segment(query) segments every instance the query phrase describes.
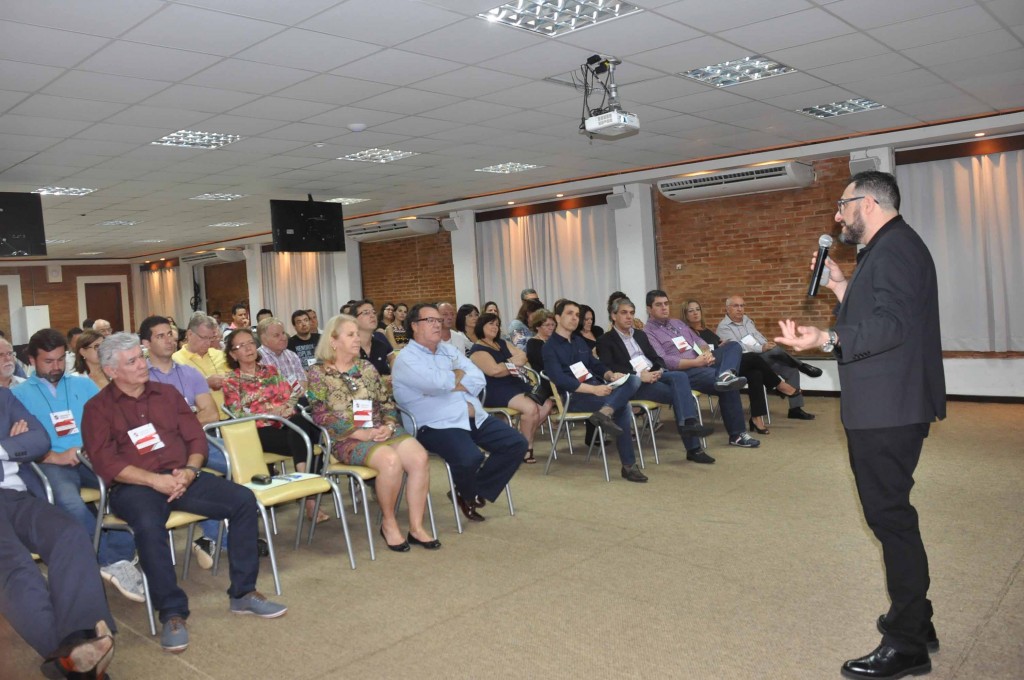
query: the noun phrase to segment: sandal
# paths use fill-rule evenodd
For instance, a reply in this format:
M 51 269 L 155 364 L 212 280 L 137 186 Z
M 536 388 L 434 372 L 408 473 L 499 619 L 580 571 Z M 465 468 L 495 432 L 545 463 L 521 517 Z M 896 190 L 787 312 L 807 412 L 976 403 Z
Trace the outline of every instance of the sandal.
M 320 524 L 329 520 L 331 517 L 322 510 L 320 510 L 317 515 L 316 520 L 316 524 Z M 311 521 L 313 520 L 312 513 L 312 507 L 307 505 L 305 510 L 306 514 L 306 519 Z
M 532 447 L 526 450 L 526 454 L 524 457 L 523 462 L 529 464 L 535 464 L 537 461 L 534 455 L 534 451 Z

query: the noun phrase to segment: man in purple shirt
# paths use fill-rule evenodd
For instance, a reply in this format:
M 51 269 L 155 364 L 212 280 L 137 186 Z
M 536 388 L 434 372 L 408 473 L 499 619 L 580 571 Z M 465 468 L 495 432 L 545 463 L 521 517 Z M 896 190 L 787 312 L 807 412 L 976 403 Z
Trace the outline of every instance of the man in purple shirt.
M 692 388 L 705 393 L 718 395 L 724 423 L 729 437 L 729 445 L 747 448 L 754 448 L 760 445 L 760 441 L 749 436 L 744 426 L 743 410 L 738 391 L 746 385 L 746 379 L 736 376 L 742 353 L 737 343 L 729 343 L 712 350 L 695 332 L 682 322 L 671 318 L 671 303 L 665 291 L 656 289 L 647 292 L 646 301 L 649 320 L 644 329 L 656 353 L 662 358 L 669 370 L 681 370 L 686 372 Z

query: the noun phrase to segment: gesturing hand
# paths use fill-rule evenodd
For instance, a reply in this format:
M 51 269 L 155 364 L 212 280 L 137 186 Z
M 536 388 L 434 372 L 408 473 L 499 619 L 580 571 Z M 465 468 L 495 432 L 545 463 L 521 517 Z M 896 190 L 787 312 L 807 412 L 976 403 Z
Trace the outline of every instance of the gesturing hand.
M 800 351 L 818 348 L 825 344 L 829 337 L 827 331 L 811 326 L 797 326 L 794 321 L 789 319 L 778 321 L 783 336 L 774 338 L 776 342 Z

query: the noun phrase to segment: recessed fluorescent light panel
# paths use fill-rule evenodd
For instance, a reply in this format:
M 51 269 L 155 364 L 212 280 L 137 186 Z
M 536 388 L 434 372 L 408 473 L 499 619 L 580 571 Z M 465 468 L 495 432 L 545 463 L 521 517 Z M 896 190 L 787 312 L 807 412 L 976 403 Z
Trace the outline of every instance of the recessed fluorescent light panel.
M 162 243 L 166 241 L 163 239 L 143 239 L 145 240 L 140 240 L 136 242 L 138 243 Z
M 512 162 L 504 163 L 477 169 L 474 171 L 481 172 L 485 172 L 501 174 L 510 174 L 529 170 L 539 168 L 544 166 Z
M 52 245 L 68 243 L 70 242 L 70 239 L 46 239 L 45 242 L 48 245 Z
M 844 101 L 798 109 L 797 112 L 814 118 L 823 119 L 865 111 L 885 108 L 885 106 L 869 99 L 859 98 Z
M 136 220 L 117 219 L 113 220 L 110 220 L 99 223 L 97 226 L 107 226 L 111 227 L 132 226 L 139 224 L 142 220 Z
M 505 3 L 477 16 L 492 22 L 498 23 L 547 36 L 553 37 L 642 11 L 639 7 L 627 3 L 614 0 L 520 0 Z
M 64 196 L 83 196 L 91 193 L 97 190 L 90 188 L 78 188 L 68 187 L 49 186 L 38 188 L 32 192 L 43 195 Z
M 86 256 L 103 254 L 104 251 L 87 251 L 85 252 L 81 252 L 77 254 Z
M 343 205 L 351 205 L 368 201 L 371 199 L 363 198 L 352 198 L 338 197 L 329 199 L 323 202 L 337 203 Z
M 179 130 L 150 143 L 150 144 L 189 148 L 208 149 L 215 149 L 240 140 L 242 136 L 230 134 L 189 130 Z
M 795 72 L 795 69 L 760 55 L 754 55 L 737 60 L 729 61 L 714 65 L 702 67 L 678 74 L 684 77 L 717 87 L 727 87 Z
M 420 154 L 417 152 L 412 152 L 397 150 L 375 148 L 371 148 L 360 152 L 346 155 L 337 159 L 341 160 L 382 163 L 392 162 Z
M 221 222 L 208 225 L 210 227 L 239 227 L 251 224 L 251 222 L 233 222 L 230 221 L 226 222 Z
M 243 194 L 219 193 L 207 193 L 190 198 L 190 200 L 230 201 L 248 196 Z

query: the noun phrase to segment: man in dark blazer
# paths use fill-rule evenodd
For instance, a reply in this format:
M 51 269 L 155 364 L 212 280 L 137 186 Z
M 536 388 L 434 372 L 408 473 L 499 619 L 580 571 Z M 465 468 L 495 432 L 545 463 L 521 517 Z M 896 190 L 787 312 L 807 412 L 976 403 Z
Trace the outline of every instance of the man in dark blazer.
M 104 672 L 113 655 L 113 619 L 109 611 L 91 539 L 83 527 L 64 511 L 27 493 L 23 477 L 34 475 L 27 463 L 43 458 L 50 450 L 50 438 L 40 423 L 7 388 L 0 388 L 0 586 L 0 613 L 21 637 L 45 659 L 42 670 L 46 677 L 99 677 Z M 48 578 L 44 578 L 31 553 L 37 553 L 48 567 Z
M 600 359 L 613 373 L 638 374 L 642 383 L 632 398 L 667 404 L 672 404 L 679 432 L 686 450 L 687 460 L 704 464 L 714 464 L 715 460 L 704 451 L 699 438 L 709 435 L 714 431 L 712 427 L 700 424 L 697 418 L 696 402 L 693 397 L 688 377 L 684 371 L 668 371 L 662 359 L 653 348 L 643 330 L 634 329 L 635 306 L 628 298 L 622 297 L 612 302 L 609 309 L 614 327 L 599 337 L 597 343 L 597 351 Z
M 866 656 L 845 662 L 842 675 L 855 678 L 893 678 L 926 673 L 932 668 L 928 652 L 939 649 L 932 618 L 932 606 L 927 597 L 929 582 L 927 557 L 920 534 L 917 514 L 910 502 L 913 474 L 932 420 L 945 418 L 945 386 L 941 350 L 937 282 L 934 264 L 926 246 L 899 214 L 900 197 L 894 176 L 872 170 L 854 176 L 839 201 L 835 218 L 842 226 L 842 241 L 864 245 L 850 279 L 828 258 L 829 287 L 838 299 L 835 327 L 827 330 L 796 325 L 792 320 L 781 321 L 782 336 L 775 340 L 799 350 L 818 348 L 836 354 L 842 388 L 841 411 L 847 437 L 850 461 L 867 524 L 881 543 L 891 607 L 876 623 L 883 636 L 880 646 Z

